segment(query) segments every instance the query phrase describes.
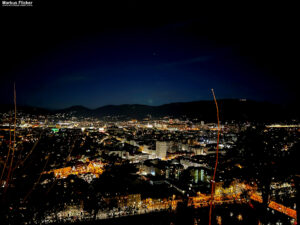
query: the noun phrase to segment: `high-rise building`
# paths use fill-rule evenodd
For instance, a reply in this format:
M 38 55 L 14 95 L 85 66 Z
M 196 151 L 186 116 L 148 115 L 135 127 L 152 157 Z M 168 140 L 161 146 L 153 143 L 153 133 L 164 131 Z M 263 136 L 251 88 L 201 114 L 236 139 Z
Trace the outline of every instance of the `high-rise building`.
M 168 146 L 168 142 L 156 141 L 156 157 L 161 159 L 166 157 L 169 145 Z
M 200 179 L 203 183 L 204 179 L 204 170 L 202 168 L 201 171 Z

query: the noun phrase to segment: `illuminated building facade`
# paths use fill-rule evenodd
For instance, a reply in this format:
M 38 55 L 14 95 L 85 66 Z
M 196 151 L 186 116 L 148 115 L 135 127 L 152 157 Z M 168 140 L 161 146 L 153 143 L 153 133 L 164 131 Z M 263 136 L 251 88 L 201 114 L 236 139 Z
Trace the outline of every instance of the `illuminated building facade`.
M 167 153 L 169 146 L 168 142 L 164 142 L 158 141 L 156 143 L 156 157 L 161 159 L 166 158 L 167 154 Z

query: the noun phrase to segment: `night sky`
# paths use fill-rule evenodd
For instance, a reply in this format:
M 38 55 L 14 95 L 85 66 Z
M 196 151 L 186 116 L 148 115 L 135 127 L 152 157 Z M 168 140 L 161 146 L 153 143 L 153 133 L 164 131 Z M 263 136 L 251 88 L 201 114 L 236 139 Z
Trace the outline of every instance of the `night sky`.
M 288 104 L 298 99 L 299 90 L 296 80 L 297 74 L 295 52 L 297 28 L 296 13 L 292 6 L 278 5 L 237 5 L 211 6 L 187 1 L 175 2 L 166 0 L 163 4 L 153 1 L 127 1 L 96 4 L 91 1 L 61 3 L 60 1 L 33 1 L 34 8 L 1 8 L 1 82 L 0 87 L 1 103 L 13 103 L 13 82 L 16 82 L 18 104 L 52 108 L 61 108 L 78 105 L 94 108 L 109 104 L 138 104 L 157 105 L 174 102 L 182 102 L 212 99 L 210 88 L 214 88 L 218 98 L 242 98 Z

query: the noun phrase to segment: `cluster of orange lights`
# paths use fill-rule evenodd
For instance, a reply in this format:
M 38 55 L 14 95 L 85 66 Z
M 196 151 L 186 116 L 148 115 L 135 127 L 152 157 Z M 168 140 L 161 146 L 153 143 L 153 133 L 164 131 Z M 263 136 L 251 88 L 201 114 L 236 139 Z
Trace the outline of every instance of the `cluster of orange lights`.
M 175 200 L 174 197 L 172 200 L 168 199 L 162 199 L 164 200 L 148 198 L 144 200 L 143 199 L 143 203 L 147 206 L 148 209 L 159 209 L 171 207 L 174 211 L 177 207 L 177 204 L 179 200 Z
M 275 202 L 274 201 L 270 201 L 269 205 L 268 206 L 273 209 L 280 212 L 285 214 L 295 219 L 296 219 L 296 210 L 291 209 Z M 250 198 L 255 201 L 262 203 L 262 197 L 256 194 L 252 194 Z
M 225 196 L 219 195 L 215 195 L 213 203 L 214 204 L 235 203 L 235 202 L 246 203 L 246 199 L 241 198 L 240 193 L 236 193 L 238 194 L 229 194 Z M 194 197 L 190 197 L 189 200 L 188 204 L 189 206 L 193 206 L 196 208 L 209 206 L 209 204 L 211 197 L 210 195 L 201 194 L 199 193 L 198 195 Z M 285 206 L 280 204 L 273 201 L 270 201 L 269 205 L 269 208 L 273 209 L 295 219 L 296 219 L 296 210 L 294 210 Z M 248 185 L 241 184 L 242 187 L 243 185 L 246 189 L 254 191 L 253 192 L 250 197 L 250 199 L 256 201 L 260 203 L 262 203 L 262 197 L 256 193 L 256 191 Z
M 65 178 L 69 176 L 70 175 L 76 175 L 87 174 L 89 173 L 94 175 L 98 178 L 104 171 L 103 166 L 104 168 L 104 164 L 102 162 L 96 161 L 92 161 L 81 164 L 71 167 L 72 166 L 56 169 L 49 171 L 43 173 L 51 173 L 53 172 L 55 177 L 58 178 Z

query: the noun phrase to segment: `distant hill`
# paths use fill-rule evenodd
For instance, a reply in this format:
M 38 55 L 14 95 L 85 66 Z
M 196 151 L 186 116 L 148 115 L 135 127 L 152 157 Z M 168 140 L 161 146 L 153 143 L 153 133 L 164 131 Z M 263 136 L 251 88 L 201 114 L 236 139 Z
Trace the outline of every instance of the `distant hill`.
M 94 116 L 94 112 L 93 112 L 94 110 L 88 108 L 83 106 L 77 105 L 76 106 L 72 106 L 68 108 L 58 110 L 54 110 L 53 112 L 58 113 L 70 113 L 75 116 L 86 117 Z
M 178 118 L 183 117 L 192 118 L 196 118 L 200 120 L 211 121 L 216 121 L 216 109 L 213 101 L 197 101 L 193 102 L 185 102 L 165 104 L 160 106 L 136 105 L 120 105 L 112 106 L 114 105 L 100 107 L 94 110 L 95 116 L 99 118 L 102 118 L 106 116 L 121 116 L 131 118 L 141 119 L 149 115 L 153 118 L 159 118 L 167 116 Z M 243 121 L 248 120 L 266 121 L 281 120 L 296 118 L 299 114 L 293 109 L 279 105 L 266 102 L 246 101 L 243 101 L 231 99 L 226 99 L 222 100 L 218 100 L 218 102 L 220 113 L 220 119 L 224 121 L 227 120 L 239 120 Z
M 109 117 L 117 117 L 121 119 L 142 119 L 150 115 L 153 118 L 161 118 L 167 116 L 175 118 L 180 118 L 185 117 L 193 119 L 197 119 L 207 121 L 216 121 L 216 109 L 213 101 L 197 101 L 193 102 L 183 102 L 166 104 L 158 106 L 152 106 L 136 104 L 112 105 L 103 106 L 95 109 L 91 109 L 81 106 L 73 106 L 68 108 L 57 110 L 49 110 L 35 107 L 23 106 L 18 106 L 18 109 L 28 113 L 37 114 L 68 113 L 70 113 L 75 116 L 88 117 L 92 116 L 101 119 Z M 250 101 L 252 100 L 242 101 L 234 99 L 222 99 L 218 101 L 221 121 L 235 120 L 244 121 L 271 121 L 282 120 L 299 119 L 299 110 L 290 106 L 286 106 L 264 102 Z M 13 106 L 1 105 L 0 111 L 7 111 L 7 109 L 13 109 Z

